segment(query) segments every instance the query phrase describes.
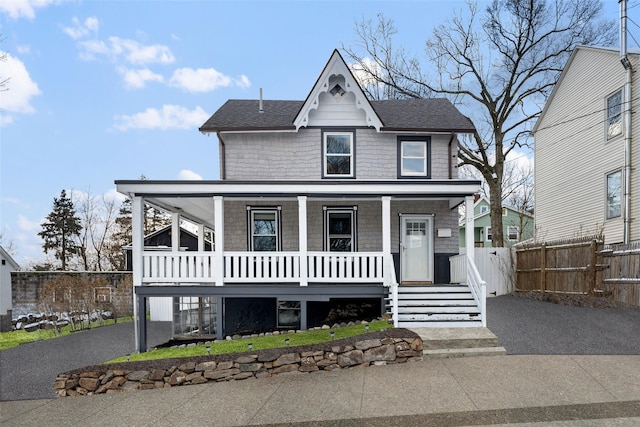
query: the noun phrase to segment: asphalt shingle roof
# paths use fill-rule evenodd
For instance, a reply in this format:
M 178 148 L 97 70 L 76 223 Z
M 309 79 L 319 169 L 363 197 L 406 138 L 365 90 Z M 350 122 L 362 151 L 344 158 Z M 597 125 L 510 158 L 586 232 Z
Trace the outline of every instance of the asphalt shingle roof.
M 428 99 L 412 99 L 371 101 L 372 106 L 384 124 L 383 130 L 412 131 L 439 131 L 474 132 L 475 128 L 470 120 L 459 112 L 451 102 L 443 98 L 432 98 Z M 284 130 L 295 129 L 293 122 L 305 101 L 263 100 L 263 112 L 259 113 L 259 100 L 229 100 L 224 104 L 201 126 L 200 131 L 204 132 L 252 130 Z

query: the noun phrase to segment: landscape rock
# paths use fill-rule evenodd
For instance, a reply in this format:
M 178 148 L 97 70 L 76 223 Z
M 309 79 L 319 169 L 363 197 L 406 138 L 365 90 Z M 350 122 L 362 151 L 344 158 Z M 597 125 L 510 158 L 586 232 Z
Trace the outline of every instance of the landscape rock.
M 396 332 L 390 336 L 353 340 L 346 344 L 338 339 L 335 343 L 326 343 L 318 348 L 300 347 L 299 351 L 294 347 L 271 351 L 248 352 L 235 357 L 227 355 L 217 355 L 198 357 L 194 360 L 178 364 L 173 360 L 163 366 L 159 361 L 143 365 L 130 364 L 120 364 L 111 368 L 106 364 L 103 370 L 97 366 L 58 375 L 53 385 L 58 397 L 119 393 L 137 390 L 146 390 L 212 382 L 231 381 L 253 378 L 263 378 L 279 375 L 291 375 L 322 371 L 359 368 L 418 360 L 422 360 L 423 343 L 419 337 L 404 330 L 407 335 L 400 335 Z M 126 366 L 138 366 L 138 369 L 122 369 Z

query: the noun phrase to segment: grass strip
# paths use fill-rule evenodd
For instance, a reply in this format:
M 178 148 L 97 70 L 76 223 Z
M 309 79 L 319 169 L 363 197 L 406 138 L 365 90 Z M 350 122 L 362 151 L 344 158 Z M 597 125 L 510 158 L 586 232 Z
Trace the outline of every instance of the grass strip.
M 108 320 L 90 322 L 88 328 L 85 324 L 85 329 L 77 329 L 74 331 L 71 325 L 67 325 L 61 328 L 59 332 L 57 332 L 53 329 L 39 329 L 32 332 L 28 332 L 24 330 L 19 330 L 0 333 L 0 350 L 2 350 L 37 341 L 56 338 L 68 335 L 72 333 L 78 333 L 91 328 L 112 325 L 116 323 L 114 319 L 106 319 Z M 126 317 L 117 319 L 117 323 L 132 322 L 132 317 Z
M 249 343 L 253 350 L 260 350 L 283 347 L 287 346 L 286 339 L 290 347 L 297 346 L 315 344 L 332 340 L 331 332 L 335 333 L 333 339 L 339 339 L 362 334 L 367 332 L 365 325 L 369 326 L 368 332 L 383 330 L 391 327 L 385 319 L 363 324 L 331 329 L 313 330 L 295 333 L 258 337 L 243 338 L 235 340 L 223 341 L 202 345 L 180 348 L 168 348 L 154 349 L 144 353 L 129 354 L 129 361 L 126 355 L 106 362 L 104 364 L 119 363 L 130 361 L 139 361 L 200 356 L 207 356 L 206 346 L 209 346 L 211 354 L 219 354 L 236 353 L 249 351 Z

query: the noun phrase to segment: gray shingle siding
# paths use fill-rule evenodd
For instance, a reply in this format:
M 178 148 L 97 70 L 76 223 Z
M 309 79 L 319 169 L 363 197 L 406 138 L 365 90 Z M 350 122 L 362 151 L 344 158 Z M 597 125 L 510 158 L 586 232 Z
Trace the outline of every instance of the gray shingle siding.
M 381 218 L 381 201 L 325 202 L 309 200 L 307 205 L 308 251 L 323 251 L 323 206 L 333 207 L 342 206 L 348 207 L 357 206 L 357 228 L 358 252 L 382 251 Z M 226 199 L 225 204 L 225 251 L 247 251 L 247 206 L 281 206 L 282 230 L 282 251 L 298 251 L 298 208 L 297 201 L 281 201 L 263 202 L 237 201 Z M 391 242 L 392 252 L 399 252 L 400 213 L 407 214 L 434 214 L 434 228 L 449 228 L 453 232 L 450 238 L 435 238 L 435 245 L 434 249 L 436 253 L 458 253 L 458 235 L 457 214 L 449 209 L 448 201 L 405 201 L 391 201 Z
M 322 178 L 322 135 L 320 129 L 302 129 L 296 133 L 269 133 L 229 134 L 224 137 L 225 148 L 224 152 L 226 180 L 272 180 L 277 179 L 314 180 Z M 372 129 L 356 129 L 356 147 L 355 152 L 356 162 L 355 173 L 357 179 L 369 179 L 392 180 L 397 179 L 398 168 L 397 137 L 404 133 L 378 133 Z M 449 179 L 448 145 L 450 135 L 432 135 L 431 140 L 431 179 Z M 456 151 L 455 142 L 452 146 L 452 154 Z M 457 170 L 453 169 L 454 179 L 457 175 Z

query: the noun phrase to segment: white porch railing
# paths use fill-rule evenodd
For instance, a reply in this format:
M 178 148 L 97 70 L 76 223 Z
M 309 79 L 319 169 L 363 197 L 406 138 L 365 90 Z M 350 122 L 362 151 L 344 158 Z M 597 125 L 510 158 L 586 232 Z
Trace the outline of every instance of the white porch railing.
M 334 282 L 376 282 L 383 281 L 383 255 L 379 252 L 346 252 L 341 253 L 331 252 L 308 252 L 308 275 L 309 281 Z
M 224 252 L 224 266 L 217 266 L 213 252 L 195 252 L 143 251 L 143 283 L 214 283 L 216 279 L 216 272 L 223 267 L 225 283 L 255 282 L 300 282 L 302 278 L 300 272 L 301 259 L 299 252 Z M 346 253 L 324 252 L 308 252 L 307 260 L 308 282 L 344 282 L 353 283 L 380 282 L 384 281 L 383 256 L 382 252 L 352 252 Z
M 479 309 L 483 328 L 487 326 L 486 311 L 486 283 L 480 275 L 474 261 L 465 254 L 450 257 L 450 278 L 452 283 L 465 283 L 469 286 L 470 290 Z

